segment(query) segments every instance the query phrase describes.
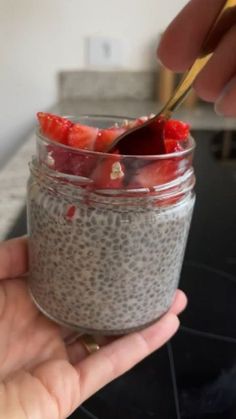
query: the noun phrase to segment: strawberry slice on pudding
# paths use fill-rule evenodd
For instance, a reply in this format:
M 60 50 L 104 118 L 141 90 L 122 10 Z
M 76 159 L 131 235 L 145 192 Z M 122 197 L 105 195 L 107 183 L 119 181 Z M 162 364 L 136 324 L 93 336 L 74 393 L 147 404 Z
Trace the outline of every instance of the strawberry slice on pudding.
M 38 111 L 37 116 L 40 126 L 42 134 L 48 138 L 63 144 L 67 144 L 67 141 L 69 130 L 73 124 L 72 122 L 67 119 L 60 116 L 54 115 L 49 113 L 39 112 Z

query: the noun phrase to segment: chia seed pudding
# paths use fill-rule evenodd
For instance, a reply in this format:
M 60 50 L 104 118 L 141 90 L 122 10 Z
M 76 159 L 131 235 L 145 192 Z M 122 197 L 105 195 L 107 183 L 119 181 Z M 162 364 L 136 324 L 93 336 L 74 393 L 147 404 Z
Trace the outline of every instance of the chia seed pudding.
M 31 165 L 31 177 L 28 184 L 28 219 L 30 247 L 30 292 L 36 304 L 47 316 L 61 324 L 68 325 L 84 332 L 112 335 L 125 333 L 142 328 L 158 319 L 169 309 L 178 285 L 189 229 L 195 199 L 192 190 L 194 180 L 192 171 L 189 167 L 181 174 L 182 180 L 177 187 L 163 188 L 165 197 L 167 189 L 172 199 L 163 201 L 163 192 L 147 194 L 115 194 L 88 188 L 69 179 L 65 174 L 52 175 L 53 170 L 49 167 L 42 166 L 38 155 Z

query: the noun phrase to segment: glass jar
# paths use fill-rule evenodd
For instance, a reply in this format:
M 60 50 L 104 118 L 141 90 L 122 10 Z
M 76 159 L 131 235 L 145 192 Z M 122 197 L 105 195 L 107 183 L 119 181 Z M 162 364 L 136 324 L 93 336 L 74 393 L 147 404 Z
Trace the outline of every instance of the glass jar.
M 160 318 L 170 307 L 178 284 L 195 198 L 193 191 L 195 181 L 192 163 L 194 142 L 191 137 L 182 142 L 183 150 L 175 153 L 155 156 L 121 156 L 76 149 L 49 140 L 37 131 L 37 151 L 30 164 L 31 175 L 28 184 L 28 221 L 30 260 L 29 286 L 32 297 L 39 309 L 47 316 L 60 324 L 73 327 L 82 332 L 112 335 L 125 333 L 145 327 Z M 75 120 L 84 124 L 103 128 L 122 123 L 124 119 L 109 117 L 80 117 Z

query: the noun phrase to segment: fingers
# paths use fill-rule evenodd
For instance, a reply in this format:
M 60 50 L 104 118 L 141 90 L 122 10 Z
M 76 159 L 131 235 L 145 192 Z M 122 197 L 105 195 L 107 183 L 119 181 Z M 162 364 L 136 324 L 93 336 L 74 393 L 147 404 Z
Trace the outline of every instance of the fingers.
M 99 351 L 87 357 L 75 367 L 79 373 L 81 396 L 81 403 L 101 388 L 114 379 L 130 369 L 144 358 L 163 345 L 167 341 L 168 341 L 177 330 L 179 326 L 179 320 L 173 313 L 169 312 L 158 322 L 142 331 L 130 334 L 114 341 L 106 346 L 102 347 Z
M 200 51 L 203 42 L 213 21 L 217 16 L 221 8 L 224 4 L 226 0 L 191 0 L 169 26 L 163 36 L 158 49 L 158 56 L 164 65 L 174 71 L 178 72 L 182 72 L 189 68 Z
M 172 305 L 170 309 L 170 310 L 173 314 L 178 315 L 186 308 L 187 304 L 187 298 L 183 291 L 179 290 L 177 290 L 175 294 L 174 300 Z
M 25 274 L 28 268 L 28 259 L 27 238 L 22 236 L 21 238 L 13 239 L 7 241 L 0 244 L 0 279 L 13 278 Z
M 199 53 L 204 40 L 214 20 L 225 2 L 225 0 L 191 0 L 169 26 L 163 36 L 158 49 L 158 56 L 165 66 L 174 71 L 184 71 L 189 68 Z M 216 111 L 226 116 L 236 116 L 235 101 L 235 95 L 236 55 L 234 54 L 236 33 L 236 13 L 234 9 L 230 14 L 224 16 L 224 21 L 219 33 L 221 41 L 215 50 L 211 59 L 201 72 L 194 83 L 194 87 L 199 97 L 210 102 L 216 102 Z M 226 35 L 222 36 L 223 32 Z
M 194 83 L 194 87 L 198 95 L 203 99 L 207 101 L 214 102 L 219 96 L 223 90 L 226 85 L 236 73 L 236 54 L 233 52 L 235 48 L 236 30 L 236 26 L 233 26 L 224 37 L 219 45 L 216 49 L 212 57 L 208 63 L 201 72 Z
M 236 115 L 236 105 L 235 107 L 236 101 L 236 75 L 226 86 L 217 100 L 215 105 L 215 109 L 218 114 L 223 115 L 230 117 L 235 117 Z

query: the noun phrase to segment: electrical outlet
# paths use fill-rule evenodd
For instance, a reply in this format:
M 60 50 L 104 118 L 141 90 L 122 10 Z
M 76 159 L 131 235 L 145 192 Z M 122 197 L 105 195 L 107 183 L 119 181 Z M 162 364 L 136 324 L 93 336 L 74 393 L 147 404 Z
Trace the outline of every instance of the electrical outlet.
M 117 39 L 102 37 L 91 37 L 87 39 L 87 62 L 89 66 L 94 67 L 105 67 L 109 68 L 116 67 L 121 67 L 123 63 L 123 47 L 121 39 Z

